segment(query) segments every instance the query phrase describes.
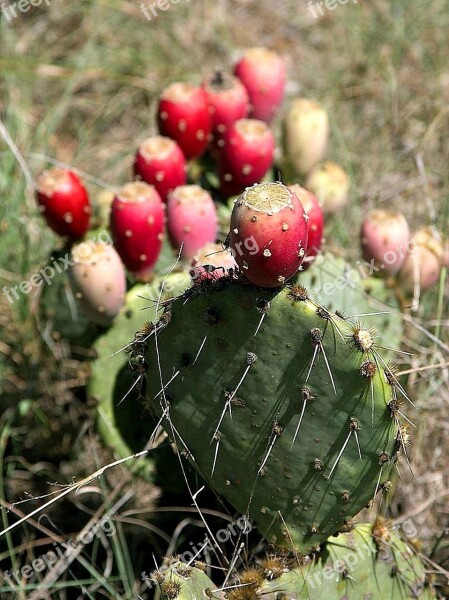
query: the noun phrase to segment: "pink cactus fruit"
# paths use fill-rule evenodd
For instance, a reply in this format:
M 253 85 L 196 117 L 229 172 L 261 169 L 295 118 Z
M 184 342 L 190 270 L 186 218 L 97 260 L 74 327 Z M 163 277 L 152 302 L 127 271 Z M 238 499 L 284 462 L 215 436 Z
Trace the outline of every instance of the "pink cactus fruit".
M 380 209 L 374 209 L 365 216 L 362 222 L 360 237 L 363 256 L 367 261 L 374 261 L 374 265 L 380 269 L 379 274 L 392 275 L 396 274 L 403 266 L 407 258 L 410 247 L 410 240 L 411 236 L 408 224 L 404 215 L 399 212 Z
M 207 146 L 211 132 L 211 119 L 206 91 L 201 87 L 197 87 L 191 84 L 178 82 L 170 85 L 162 92 L 158 108 L 158 124 L 161 135 L 169 137 L 177 142 L 187 159 L 195 158 L 203 154 Z
M 125 185 L 116 195 L 112 205 L 110 226 L 115 247 L 126 267 L 138 280 L 147 281 L 152 278 L 154 266 L 159 256 L 164 238 L 164 205 L 158 193 L 154 187 L 142 182 L 133 182 Z
M 219 279 L 231 271 L 236 269 L 236 263 L 232 253 L 227 249 L 223 248 L 220 244 L 212 243 L 207 243 L 193 258 L 191 264 L 190 273 L 193 283 L 197 284 L 206 279 Z
M 185 185 L 178 187 L 170 193 L 167 202 L 168 232 L 170 241 L 173 247 L 178 250 L 182 248 L 181 253 L 182 258 L 191 259 L 207 242 L 214 242 L 217 236 L 218 226 L 217 212 L 212 198 L 208 192 L 197 185 Z
M 324 220 L 323 212 L 316 196 L 309 191 L 298 184 L 294 184 L 288 186 L 291 191 L 296 194 L 304 208 L 308 218 L 308 245 L 305 259 L 302 266 L 305 270 L 317 255 L 320 250 L 323 238 Z
M 324 214 L 334 214 L 342 210 L 349 203 L 349 178 L 345 171 L 338 165 L 330 161 L 326 161 L 313 169 L 306 179 L 305 187 L 309 190 L 316 196 L 322 207 Z
M 280 55 L 265 48 L 256 47 L 247 50 L 244 55 L 237 63 L 235 67 L 235 74 L 242 82 L 248 91 L 251 107 L 250 115 L 256 119 L 271 122 L 283 101 L 286 81 L 286 69 L 284 61 Z
M 240 119 L 228 130 L 224 138 L 224 144 L 220 151 L 219 166 L 219 175 L 222 194 L 226 196 L 236 195 L 242 192 L 245 188 L 261 181 L 272 165 L 275 145 L 274 135 L 267 125 L 263 121 L 252 119 Z
M 398 275 L 398 280 L 401 287 L 405 292 L 412 294 L 416 291 L 425 291 L 432 288 L 439 280 L 442 268 L 443 268 L 444 254 L 443 246 L 440 237 L 432 227 L 423 227 L 416 231 L 411 240 L 411 246 L 412 250 L 408 254 L 404 264 Z
M 302 204 L 296 194 L 280 183 L 262 183 L 246 189 L 236 201 L 231 219 L 230 248 L 240 269 L 251 283 L 264 287 L 275 287 L 282 285 L 300 269 L 307 250 L 308 230 L 308 220 Z
M 327 150 L 329 134 L 328 112 L 318 103 L 306 98 L 296 98 L 291 104 L 283 122 L 283 138 L 284 154 L 288 163 L 296 174 L 307 175 L 323 158 Z
M 167 137 L 159 136 L 153 136 L 143 141 L 136 152 L 134 166 L 134 174 L 145 182 L 155 187 L 164 202 L 165 202 L 170 191 L 181 185 L 186 184 L 186 161 L 181 149 L 175 141 Z
M 113 246 L 103 241 L 90 240 L 73 246 L 71 253 L 71 264 L 68 271 L 68 276 L 73 293 L 78 303 L 82 309 L 93 322 L 103 326 L 109 325 L 117 314 L 124 303 L 126 288 L 126 278 L 124 266 Z
M 36 196 L 40 210 L 49 226 L 59 235 L 69 237 L 72 241 L 76 241 L 83 237 L 89 227 L 92 210 L 87 192 L 79 177 L 73 172 L 67 169 L 56 167 L 45 171 L 39 176 L 37 183 Z
M 238 78 L 218 70 L 213 76 L 205 80 L 204 85 L 208 98 L 209 106 L 212 122 L 212 129 L 214 138 L 214 142 L 218 147 L 223 146 L 224 142 L 223 138 L 225 134 L 236 121 L 247 116 L 249 107 L 249 98 L 248 93 L 245 87 Z

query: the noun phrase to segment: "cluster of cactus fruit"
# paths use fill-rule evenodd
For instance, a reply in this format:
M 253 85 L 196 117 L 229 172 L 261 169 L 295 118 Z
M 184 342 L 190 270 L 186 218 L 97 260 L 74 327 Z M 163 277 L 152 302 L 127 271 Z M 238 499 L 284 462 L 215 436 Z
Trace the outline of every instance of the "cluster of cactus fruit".
M 110 324 L 124 302 L 123 281 L 126 269 L 135 281 L 151 281 L 166 237 L 183 265 L 187 265 L 204 246 L 217 241 L 221 218 L 224 214 L 224 230 L 229 223 L 229 216 L 224 209 L 226 200 L 241 194 L 248 188 L 279 173 L 290 184 L 292 206 L 299 201 L 308 221 L 302 228 L 291 226 L 291 222 L 299 223 L 294 210 L 287 219 L 288 209 L 279 212 L 286 241 L 296 235 L 307 255 L 303 263 L 303 256 L 268 256 L 273 248 L 263 247 L 267 264 L 284 261 L 283 271 L 276 276 L 287 279 L 301 266 L 305 269 L 320 249 L 323 232 L 323 214 L 333 214 L 346 206 L 349 200 L 349 178 L 341 167 L 329 161 L 322 162 L 328 148 L 329 126 L 327 111 L 318 102 L 305 98 L 293 99 L 283 117 L 282 138 L 284 153 L 275 164 L 275 134 L 271 125 L 282 104 L 286 83 L 286 70 L 282 56 L 263 48 L 251 48 L 236 63 L 233 74 L 222 70 L 205 78 L 201 87 L 187 82 L 173 83 L 162 91 L 157 108 L 158 134 L 144 139 L 135 152 L 133 170 L 134 180 L 111 193 L 102 195 L 102 206 L 93 207 L 85 187 L 75 172 L 58 167 L 45 171 L 38 179 L 36 192 L 39 208 L 51 229 L 75 243 L 85 236 L 91 224 L 99 224 L 91 216 L 107 213 L 114 249 L 107 250 L 110 260 L 97 261 L 94 257 L 105 254 L 107 249 L 91 246 L 92 261 L 80 261 L 77 246 L 73 250 L 73 262 L 78 265 L 71 277 L 73 295 L 90 319 L 103 326 Z M 404 215 L 374 209 L 363 221 L 361 235 L 363 255 L 381 275 L 394 276 L 406 297 L 436 285 L 446 258 L 438 232 L 429 228 L 420 229 L 412 238 Z M 247 265 L 258 262 L 259 256 L 245 252 L 234 256 L 238 266 L 254 284 L 273 285 L 278 283 L 252 279 Z M 251 239 L 251 224 L 242 226 L 236 235 L 234 223 L 230 225 L 231 244 Z M 120 284 L 110 286 L 111 275 L 115 275 Z M 105 302 L 98 300 L 104 291 Z
M 337 598 L 369 598 L 383 585 L 389 598 L 433 597 L 424 589 L 424 567 L 407 544 L 386 528 L 382 535 L 363 525 L 350 532 L 354 516 L 392 486 L 392 475 L 400 461 L 408 463 L 409 418 L 403 413 L 410 401 L 389 360 L 400 343 L 402 300 L 436 284 L 445 261 L 441 238 L 429 227 L 412 234 L 403 214 L 376 210 L 365 216 L 361 230 L 362 253 L 371 275 L 354 284 L 347 263 L 321 251 L 325 215 L 331 215 L 348 205 L 349 180 L 343 168 L 329 161 L 322 162 L 328 146 L 328 115 L 317 102 L 302 97 L 293 101 L 283 120 L 283 158 L 274 165 L 276 140 L 271 125 L 282 103 L 286 80 L 284 61 L 276 53 L 260 48 L 250 50 L 236 63 L 234 75 L 217 71 L 200 86 L 175 82 L 162 91 L 157 108 L 158 134 L 142 141 L 134 155 L 133 181 L 104 196 L 111 243 L 96 240 L 99 212 L 90 232 L 92 206 L 83 183 L 73 171 L 57 168 L 44 172 L 38 180 L 37 198 L 42 215 L 55 232 L 70 239 L 71 249 L 67 284 L 84 317 L 100 327 L 94 347 L 97 355 L 88 394 L 98 400 L 98 427 L 104 439 L 120 457 L 134 453 L 149 438 L 147 421 L 132 418 L 142 407 L 139 396 L 144 394 L 154 423 L 163 424 L 170 439 L 210 488 L 253 524 L 276 552 L 275 557 L 238 576 L 234 587 L 218 590 L 203 571 L 175 562 L 155 576 L 167 600 L 207 597 L 241 600 L 310 598 L 310 588 L 331 560 L 339 560 L 342 546 L 355 549 L 364 538 L 373 555 L 323 584 L 318 593 Z M 151 480 L 153 467 L 149 460 L 140 471 Z M 376 309 L 388 304 L 390 314 L 382 316 Z M 279 171 L 289 186 L 276 181 Z M 299 562 L 292 569 L 291 552 Z

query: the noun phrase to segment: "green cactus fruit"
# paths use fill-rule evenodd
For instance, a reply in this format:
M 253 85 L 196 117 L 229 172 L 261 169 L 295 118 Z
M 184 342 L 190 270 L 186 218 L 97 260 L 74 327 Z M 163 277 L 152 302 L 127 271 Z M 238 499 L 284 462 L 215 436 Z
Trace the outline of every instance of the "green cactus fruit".
M 148 376 L 147 391 L 148 404 L 158 416 L 163 416 L 168 433 L 211 487 L 256 525 L 268 540 L 278 546 L 307 553 L 344 527 L 378 492 L 389 487 L 389 473 L 404 445 L 405 429 L 401 424 L 400 395 L 405 392 L 384 360 L 372 331 L 326 310 L 301 286 L 288 286 L 282 289 L 263 289 L 224 277 L 189 290 L 172 304 L 155 327 L 147 349 Z
M 426 576 L 425 565 L 414 549 L 395 532 L 390 530 L 381 520 L 372 525 L 368 524 L 359 525 L 352 531 L 329 539 L 322 551 L 299 566 L 293 563 L 291 570 L 285 558 L 274 556 L 261 560 L 256 570 L 251 570 L 253 584 L 250 596 L 248 588 L 244 584 L 250 577 L 248 572 L 243 572 L 238 578 L 237 582 L 243 585 L 228 595 L 228 600 L 245 600 L 249 599 L 278 600 L 282 599 L 307 600 L 314 598 L 325 598 L 331 600 L 363 600 L 379 598 L 391 600 L 410 600 L 418 598 L 428 600 L 435 597 L 434 593 L 426 587 Z M 264 579 L 260 582 L 260 574 Z
M 403 330 L 403 320 L 399 304 L 394 289 L 387 287 L 382 279 L 366 275 L 370 272 L 367 266 L 359 265 L 351 265 L 344 260 L 329 253 L 318 256 L 307 271 L 299 273 L 295 281 L 312 290 L 319 296 L 321 302 L 331 311 L 338 311 L 347 316 L 356 315 L 367 315 L 374 313 L 384 313 L 360 318 L 366 323 L 374 324 L 382 333 L 382 345 L 386 347 L 395 348 L 399 346 Z
M 166 560 L 162 569 L 153 573 L 152 579 L 158 584 L 163 600 L 226 600 L 224 592 L 218 590 L 203 570 L 197 567 L 190 566 L 174 558 Z
M 105 443 L 112 447 L 118 458 L 123 458 L 143 449 L 149 437 L 147 420 L 142 419 L 142 407 L 139 397 L 143 375 L 143 356 L 135 355 L 131 356 L 125 351 L 119 351 L 129 346 L 129 332 L 143 327 L 146 322 L 153 320 L 156 316 L 156 304 L 160 294 L 161 282 L 165 280 L 162 301 L 167 294 L 178 295 L 190 285 L 190 278 L 187 272 L 171 273 L 164 279 L 155 280 L 152 284 L 135 286 L 127 294 L 125 304 L 112 327 L 96 341 L 94 348 L 97 358 L 92 366 L 92 376 L 88 386 L 88 395 L 98 401 L 96 421 L 97 428 Z M 151 477 L 152 471 L 152 462 L 143 459 L 136 470 L 140 475 Z M 132 392 L 127 396 L 128 391 L 132 388 Z

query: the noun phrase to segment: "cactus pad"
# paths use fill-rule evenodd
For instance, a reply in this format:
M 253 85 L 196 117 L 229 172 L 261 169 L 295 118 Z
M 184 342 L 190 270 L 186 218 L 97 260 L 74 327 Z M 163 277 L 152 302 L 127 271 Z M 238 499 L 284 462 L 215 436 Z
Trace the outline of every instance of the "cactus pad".
M 377 337 L 358 323 L 329 312 L 300 285 L 271 290 L 251 286 L 226 277 L 191 289 L 173 303 L 155 327 L 147 349 L 148 376 L 147 393 L 150 408 L 159 416 L 163 415 L 168 434 L 190 458 L 193 465 L 212 487 L 259 528 L 262 534 L 274 545 L 307 553 L 344 527 L 379 491 L 388 487 L 389 473 L 403 445 L 404 429 L 400 424 L 399 395 L 402 388 L 383 360 Z
M 156 303 L 160 292 L 161 280 L 156 280 L 150 285 L 138 285 L 131 289 L 126 296 L 126 302 L 112 327 L 96 341 L 94 348 L 97 358 L 92 367 L 92 375 L 88 388 L 88 395 L 98 401 L 97 414 L 97 427 L 103 439 L 115 452 L 119 458 L 123 458 L 143 449 L 150 435 L 147 421 L 142 418 L 142 405 L 139 399 L 142 381 L 136 383 L 136 379 L 143 374 L 134 360 L 134 370 L 130 369 L 128 353 L 119 350 L 129 346 L 129 332 L 141 328 L 145 322 L 150 321 L 156 317 Z M 172 273 L 165 279 L 165 291 L 176 295 L 189 286 L 190 278 L 187 273 Z M 152 469 L 150 461 L 141 459 L 142 469 L 137 469 L 140 474 L 150 476 Z M 133 384 L 135 384 L 131 393 L 127 395 Z
M 404 541 L 399 535 L 381 524 L 376 523 L 373 528 L 370 524 L 359 525 L 352 531 L 329 539 L 324 550 L 309 562 L 284 573 L 277 578 L 272 577 L 261 585 L 253 597 L 268 600 L 290 599 L 295 600 L 308 600 L 312 598 L 325 598 L 331 600 L 364 600 L 378 598 L 393 600 L 431 599 L 435 597 L 431 591 L 425 588 L 426 575 L 424 565 L 411 546 Z M 267 572 L 266 566 L 276 563 L 276 559 L 269 559 L 261 564 L 265 567 L 265 577 L 277 571 Z M 228 600 L 234 600 L 232 593 Z M 236 593 L 235 600 L 240 597 Z
M 157 582 L 162 595 L 162 600 L 200 600 L 204 599 L 217 600 L 225 600 L 226 596 L 223 592 L 217 591 L 216 587 L 208 577 L 204 571 L 199 568 L 190 566 L 174 559 L 167 559 L 163 569 L 153 574 L 153 579 Z

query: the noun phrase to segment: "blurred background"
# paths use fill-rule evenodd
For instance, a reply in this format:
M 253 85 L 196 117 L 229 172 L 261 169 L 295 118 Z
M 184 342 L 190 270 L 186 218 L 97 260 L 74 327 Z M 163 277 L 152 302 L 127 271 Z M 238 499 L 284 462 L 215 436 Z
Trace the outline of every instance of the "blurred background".
M 363 216 L 372 207 L 401 209 L 414 228 L 432 224 L 447 237 L 449 221 L 449 6 L 445 0 L 351 0 L 320 12 L 320 3 L 297 0 L 179 0 L 155 15 L 136 2 L 124 0 L 41 0 L 24 12 L 2 3 L 0 21 L 0 288 L 15 286 L 46 264 L 59 243 L 40 217 L 33 195 L 34 180 L 43 169 L 55 164 L 74 166 L 82 175 L 94 201 L 104 191 L 130 181 L 134 150 L 143 139 L 156 133 L 155 114 L 158 95 L 172 81 L 200 82 L 213 69 L 229 69 L 246 48 L 264 45 L 284 56 L 288 72 L 287 99 L 300 95 L 318 100 L 328 110 L 332 139 L 327 157 L 341 165 L 350 177 L 350 202 L 342 212 L 326 221 L 326 247 L 354 263 L 360 256 L 357 233 Z M 84 388 L 90 376 L 90 351 L 70 346 L 39 317 L 38 297 L 32 292 L 12 304 L 0 293 L 0 498 L 4 528 L 47 500 L 54 487 L 82 479 L 117 458 L 100 439 L 95 427 L 95 403 Z M 176 552 L 185 540 L 202 540 L 201 524 L 194 512 L 176 511 L 184 500 L 176 485 L 162 495 L 157 481 L 137 477 L 122 465 L 93 480 L 82 495 L 66 497 L 45 511 L 45 518 L 31 520 L 0 539 L 0 575 L 29 563 L 57 541 L 76 537 L 103 501 L 109 506 L 123 496 L 126 501 L 115 513 L 116 536 L 107 537 L 105 530 L 97 543 L 85 548 L 80 559 L 58 577 L 51 591 L 33 596 L 46 571 L 15 590 L 0 576 L 1 598 L 155 598 L 142 579 L 142 571 L 150 572 L 163 554 Z M 404 331 L 409 350 L 415 353 L 407 386 L 421 408 L 410 452 L 414 476 L 404 467 L 401 484 L 389 509 L 391 517 L 412 518 L 424 554 L 449 569 L 449 479 L 448 368 L 449 338 L 448 289 L 443 271 L 439 284 L 426 295 L 413 317 L 418 326 Z M 279 141 L 281 114 L 273 126 Z M 173 534 L 177 523 L 185 522 L 182 534 Z M 419 326 L 431 334 L 419 337 Z M 420 370 L 423 366 L 438 364 L 439 368 Z

